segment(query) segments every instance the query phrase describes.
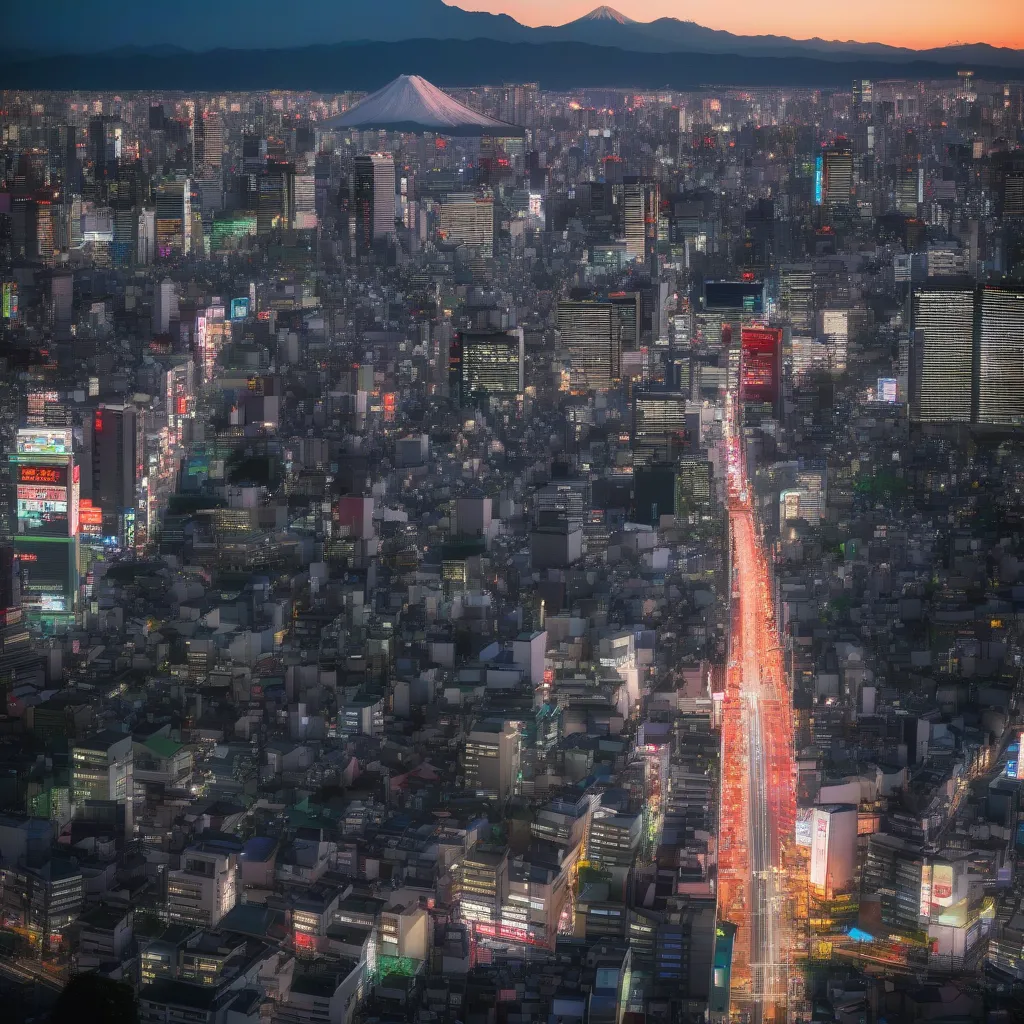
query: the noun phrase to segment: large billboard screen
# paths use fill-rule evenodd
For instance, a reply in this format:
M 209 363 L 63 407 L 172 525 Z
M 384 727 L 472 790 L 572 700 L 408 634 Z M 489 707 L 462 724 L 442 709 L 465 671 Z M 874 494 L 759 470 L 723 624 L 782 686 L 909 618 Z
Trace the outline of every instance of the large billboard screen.
M 741 396 L 744 401 L 774 403 L 777 399 L 779 387 L 782 338 L 782 331 L 776 328 L 746 327 L 741 330 L 742 359 L 741 364 Z
M 250 311 L 250 301 L 248 297 L 241 297 L 237 298 L 233 298 L 230 303 L 230 319 L 234 321 L 246 319 L 249 315 Z
M 66 487 L 68 482 L 68 471 L 67 466 L 37 465 L 18 465 L 17 480 L 19 484 L 33 484 Z
M 72 451 L 72 431 L 68 429 L 23 428 L 18 431 L 17 440 L 17 450 L 19 454 L 70 455 Z
M 73 610 L 74 591 L 76 584 L 74 577 L 74 559 L 75 545 L 72 541 L 42 540 L 35 541 L 20 537 L 14 542 L 19 559 L 23 604 L 30 608 L 35 608 L 44 612 L 68 612 Z

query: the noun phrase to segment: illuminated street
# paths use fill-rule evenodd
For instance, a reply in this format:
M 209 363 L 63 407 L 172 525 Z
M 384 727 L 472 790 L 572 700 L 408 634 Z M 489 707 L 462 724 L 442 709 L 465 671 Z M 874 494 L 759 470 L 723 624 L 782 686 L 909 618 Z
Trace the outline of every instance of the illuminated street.
M 731 905 L 722 907 L 746 934 L 734 974 L 734 1009 L 749 1008 L 750 1020 L 786 1020 L 789 942 L 782 856 L 785 835 L 791 832 L 795 799 L 792 765 L 792 731 L 790 706 L 769 589 L 770 570 L 757 536 L 738 437 L 729 422 L 729 509 L 734 571 L 730 675 L 731 700 L 726 701 L 725 786 L 746 806 L 731 813 L 738 830 L 746 826 L 747 856 L 724 856 L 732 879 Z

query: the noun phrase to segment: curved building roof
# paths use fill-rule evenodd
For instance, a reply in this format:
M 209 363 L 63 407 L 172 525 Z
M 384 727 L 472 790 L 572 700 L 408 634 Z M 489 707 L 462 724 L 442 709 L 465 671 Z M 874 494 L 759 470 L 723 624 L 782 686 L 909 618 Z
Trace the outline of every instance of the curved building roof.
M 451 136 L 487 136 L 510 137 L 524 135 L 523 128 L 482 114 L 457 101 L 420 76 L 402 75 L 347 110 L 326 122 L 324 128 L 341 130 L 383 130 L 408 133 L 427 132 Z

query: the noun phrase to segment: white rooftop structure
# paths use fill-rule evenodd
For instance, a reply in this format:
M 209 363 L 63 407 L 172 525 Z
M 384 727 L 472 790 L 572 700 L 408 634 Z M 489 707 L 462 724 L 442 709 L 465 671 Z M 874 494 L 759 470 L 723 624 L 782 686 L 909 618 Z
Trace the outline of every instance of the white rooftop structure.
M 482 114 L 457 101 L 420 76 L 402 75 L 347 110 L 326 122 L 324 128 L 340 130 L 381 130 L 412 133 L 425 132 L 451 136 L 486 136 L 509 137 L 524 135 L 522 128 Z

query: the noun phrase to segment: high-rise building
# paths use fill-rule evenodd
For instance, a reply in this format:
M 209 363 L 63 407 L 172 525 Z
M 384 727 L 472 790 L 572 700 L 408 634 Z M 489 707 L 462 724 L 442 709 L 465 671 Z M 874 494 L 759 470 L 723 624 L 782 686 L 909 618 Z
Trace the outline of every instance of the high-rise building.
M 493 255 L 494 211 L 494 200 L 491 194 L 452 193 L 446 196 L 441 205 L 440 216 L 440 235 L 446 242 L 467 246 L 477 251 L 482 258 L 490 259 Z
M 920 204 L 923 200 L 923 168 L 919 166 L 915 160 L 903 164 L 899 170 L 896 185 L 896 206 L 899 213 L 912 217 L 917 216 Z
M 979 288 L 978 309 L 978 367 L 976 420 L 980 424 L 1007 426 L 1024 426 L 1024 289 L 989 286 Z
M 921 423 L 970 423 L 972 418 L 975 321 L 975 290 L 973 284 L 965 281 L 931 285 L 914 291 L 912 306 L 912 338 L 910 368 L 910 414 L 913 421 Z
M 133 547 L 138 540 L 136 525 L 143 517 L 140 507 L 144 449 L 141 418 L 133 406 L 100 404 L 83 426 L 86 456 L 84 468 L 83 493 L 91 499 L 94 508 L 101 508 L 103 520 L 103 537 L 116 537 L 125 547 Z
M 73 275 L 69 273 L 55 274 L 51 279 L 51 317 L 55 330 L 59 333 L 65 332 L 70 329 L 73 319 Z
M 815 327 L 814 274 L 810 264 L 795 264 L 782 267 L 780 271 L 780 304 L 781 314 L 791 327 L 794 337 L 808 337 L 812 335 Z
M 614 306 L 619 319 L 621 344 L 622 351 L 638 351 L 641 347 L 642 309 L 642 295 L 638 290 L 628 292 L 613 292 L 608 295 L 608 300 Z
M 634 392 L 631 440 L 634 468 L 657 464 L 674 464 L 689 447 L 691 429 L 695 424 L 689 422 L 687 413 L 688 395 L 681 392 L 667 391 L 638 391 Z
M 845 372 L 847 364 L 849 333 L 849 311 L 840 309 L 827 309 L 820 312 L 821 326 L 820 334 L 824 337 L 828 349 L 830 370 L 835 374 L 841 374 Z
M 855 804 L 836 804 L 816 807 L 812 811 L 810 885 L 830 900 L 836 893 L 849 891 L 854 884 L 857 861 L 857 832 L 858 812 Z
M 222 116 L 217 111 L 208 111 L 196 118 L 194 126 L 194 159 L 196 171 L 201 176 L 204 171 L 220 175 L 226 139 L 226 130 Z
M 72 429 L 68 428 L 28 427 L 17 431 L 17 453 L 11 456 L 16 486 L 17 534 L 14 541 L 20 564 L 22 605 L 27 614 L 38 621 L 49 621 L 73 615 L 76 607 L 78 582 L 78 528 L 79 470 L 73 455 Z
M 396 193 L 396 181 L 394 161 L 391 154 L 377 153 L 360 155 L 355 158 L 354 186 L 354 198 L 356 209 L 356 233 L 358 245 L 368 249 L 376 240 L 392 236 L 395 231 Z
M 826 149 L 823 154 L 822 200 L 824 205 L 832 209 L 850 208 L 855 192 L 854 163 L 852 147 L 848 139 L 841 137 L 836 139 L 834 145 Z
M 645 261 L 656 251 L 658 238 L 658 222 L 660 210 L 660 188 L 658 182 L 637 178 L 625 178 L 622 187 L 623 207 L 622 218 L 627 258 Z
M 131 735 L 107 730 L 76 741 L 71 748 L 71 783 L 72 799 L 78 816 L 89 816 L 92 812 L 86 805 L 91 802 L 112 803 L 123 809 L 125 834 L 130 836 L 133 830 L 134 772 L 133 744 Z
M 179 316 L 179 306 L 174 284 L 168 277 L 156 284 L 154 295 L 152 329 L 154 334 L 165 334 L 169 332 L 171 321 Z
M 156 256 L 161 259 L 179 258 L 188 255 L 191 250 L 191 232 L 192 222 L 191 199 L 191 182 L 187 177 L 176 181 L 166 181 L 157 187 L 155 219 L 156 235 Z
M 293 225 L 295 202 L 295 170 L 293 165 L 269 161 L 257 179 L 257 234 L 265 235 L 275 230 L 290 229 Z
M 503 804 L 517 792 L 521 740 L 519 730 L 514 723 L 495 719 L 483 719 L 473 726 L 466 740 L 465 757 L 465 785 L 467 792 Z
M 569 353 L 573 386 L 589 390 L 607 390 L 616 386 L 621 376 L 621 325 L 617 310 L 611 303 L 588 300 L 570 300 L 558 303 L 556 323 L 563 344 Z
M 482 330 L 456 332 L 450 345 L 449 380 L 451 394 L 459 396 L 463 404 L 475 395 L 512 396 L 522 393 L 524 388 L 524 336 L 521 328 L 512 331 Z

